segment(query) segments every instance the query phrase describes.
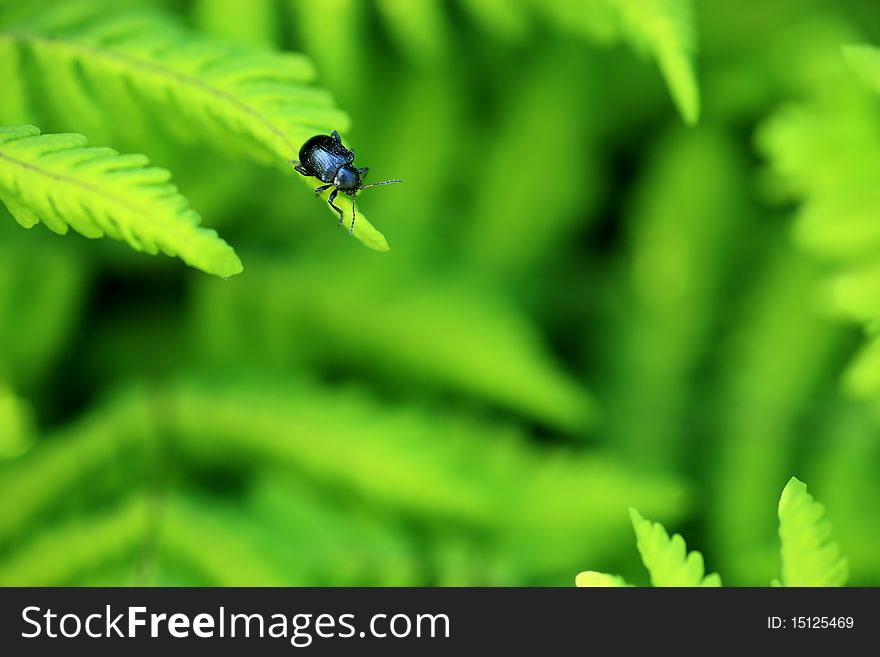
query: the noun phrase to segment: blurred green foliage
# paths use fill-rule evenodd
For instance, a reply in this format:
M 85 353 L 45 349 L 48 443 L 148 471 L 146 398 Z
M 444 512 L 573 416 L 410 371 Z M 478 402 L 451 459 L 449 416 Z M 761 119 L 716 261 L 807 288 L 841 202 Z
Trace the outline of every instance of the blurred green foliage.
M 34 124 L 46 133 L 80 132 L 95 146 L 142 154 L 166 170 L 205 224 L 234 245 L 245 271 L 231 280 L 210 277 L 168 257 L 138 254 L 119 243 L 21 228 L 0 206 L 0 584 L 568 585 L 586 567 L 643 581 L 627 516 L 629 506 L 683 534 L 730 585 L 764 585 L 781 572 L 775 503 L 794 473 L 826 504 L 853 584 L 880 584 L 880 446 L 877 409 L 878 361 L 876 322 L 880 98 L 877 94 L 880 7 L 865 0 L 772 0 L 744 9 L 718 0 L 296 0 L 0 1 L 0 125 Z M 338 128 L 376 180 L 400 176 L 407 184 L 367 191 L 357 200 L 379 230 L 354 235 L 388 252 L 369 251 L 343 231 L 287 162 L 306 136 Z M 243 107 L 273 108 L 272 129 L 258 130 Z M 645 535 L 663 559 L 668 540 L 645 522 Z

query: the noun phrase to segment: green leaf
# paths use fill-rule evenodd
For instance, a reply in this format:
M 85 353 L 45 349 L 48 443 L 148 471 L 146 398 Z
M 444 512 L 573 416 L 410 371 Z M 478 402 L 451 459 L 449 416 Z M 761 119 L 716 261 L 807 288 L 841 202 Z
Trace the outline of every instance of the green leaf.
M 122 123 L 121 130 L 131 129 L 131 124 L 146 124 L 152 116 L 158 117 L 181 142 L 191 142 L 194 135 L 224 149 L 240 153 L 260 163 L 281 167 L 313 188 L 316 182 L 294 172 L 288 161 L 296 157 L 300 146 L 311 136 L 336 129 L 344 133 L 350 119 L 336 107 L 330 94 L 309 84 L 315 74 L 311 61 L 298 54 L 276 52 L 259 47 L 200 38 L 179 28 L 174 22 L 152 13 L 125 13 L 105 19 L 89 20 L 71 29 L 20 28 L 13 32 L 0 33 L 0 53 L 12 44 L 33 62 L 43 79 L 44 103 L 51 102 L 60 114 L 73 110 L 89 119 L 89 124 L 99 131 L 106 120 Z M 373 250 L 388 251 L 387 240 L 359 213 L 353 235 Z M 349 217 L 348 201 L 343 207 Z
M 35 436 L 35 416 L 31 405 L 25 400 L 18 396 L 0 379 L 0 463 L 5 459 L 16 457 L 25 452 L 31 447 Z
M 825 510 L 823 505 L 815 501 L 807 491 L 807 485 L 792 476 L 782 493 L 778 509 L 782 564 L 782 584 L 786 586 L 843 586 L 848 578 L 848 561 L 842 557 L 838 545 L 832 541 L 830 524 L 825 518 Z
M 606 43 L 624 39 L 636 50 L 656 60 L 685 123 L 694 124 L 698 120 L 700 109 L 699 91 L 693 64 L 696 42 L 692 0 L 557 0 L 553 2 L 530 0 L 531 9 L 542 14 L 558 29 L 573 32 L 592 40 Z M 509 8 L 511 2 L 505 2 L 505 8 Z
M 242 272 L 241 262 L 231 247 L 211 230 L 199 228 L 200 217 L 169 182 L 170 174 L 167 170 L 149 166 L 144 155 L 121 155 L 110 148 L 88 148 L 86 137 L 76 134 L 41 135 L 37 127 L 25 125 L 0 128 L 0 198 L 21 225 L 28 228 L 41 221 L 54 232 L 64 234 L 71 228 L 89 238 L 109 237 L 126 242 L 135 250 L 155 254 L 161 251 L 206 272 L 226 277 Z
M 799 245 L 814 257 L 832 265 L 824 291 L 827 305 L 840 314 L 862 323 L 873 334 L 872 328 L 880 317 L 880 213 L 880 115 L 880 104 L 860 81 L 876 92 L 880 89 L 880 56 L 877 49 L 865 46 L 843 48 L 844 57 L 831 57 L 826 67 L 810 72 L 811 87 L 805 100 L 782 107 L 762 125 L 757 134 L 758 145 L 769 157 L 771 169 L 768 180 L 777 196 L 801 202 L 793 233 Z M 880 395 L 880 370 L 876 366 L 879 346 L 874 336 L 845 376 L 845 387 L 854 396 L 866 397 Z
M 693 64 L 693 56 L 696 49 L 696 38 L 691 0 L 613 0 L 612 5 L 619 15 L 623 35 L 638 48 L 648 53 L 656 60 L 669 87 L 673 98 L 685 123 L 692 125 L 698 121 L 700 110 L 700 97 Z
M 704 564 L 702 555 L 695 551 L 687 553 L 685 542 L 681 535 L 675 534 L 670 538 L 666 530 L 661 524 L 645 520 L 635 508 L 630 508 L 630 515 L 637 539 L 637 546 L 645 566 L 650 574 L 652 585 L 659 587 L 716 587 L 721 585 L 720 577 L 716 574 L 704 576 Z

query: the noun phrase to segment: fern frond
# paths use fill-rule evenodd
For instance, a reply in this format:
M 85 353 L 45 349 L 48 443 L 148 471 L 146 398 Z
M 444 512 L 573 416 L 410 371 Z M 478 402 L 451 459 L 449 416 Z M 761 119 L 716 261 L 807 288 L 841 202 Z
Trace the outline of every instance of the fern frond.
M 782 585 L 787 586 L 843 586 L 848 578 L 848 562 L 842 556 L 838 545 L 831 540 L 831 525 L 825 518 L 825 508 L 807 492 L 807 486 L 793 476 L 783 490 L 778 508 L 782 563 Z
M 0 50 L 9 42 L 28 53 L 43 78 L 43 89 L 57 108 L 80 107 L 84 113 L 93 111 L 96 97 L 102 99 L 102 90 L 113 89 L 111 110 L 110 98 L 100 110 L 107 117 L 129 96 L 149 107 L 152 115 L 159 116 L 182 141 L 197 135 L 220 147 L 234 149 L 259 162 L 287 168 L 292 176 L 299 177 L 288 164 L 308 137 L 336 129 L 344 132 L 349 123 L 347 116 L 335 107 L 330 94 L 307 83 L 315 76 L 311 63 L 302 56 L 265 50 L 259 47 L 200 39 L 178 28 L 175 23 L 153 14 L 125 14 L 63 30 L 20 29 L 0 34 Z M 353 235 L 374 250 L 388 250 L 387 241 L 363 216 L 359 216 Z
M 135 250 L 155 254 L 161 251 L 206 272 L 226 277 L 239 273 L 242 269 L 240 261 L 230 246 L 210 230 L 198 228 L 200 218 L 169 182 L 170 173 L 163 169 L 148 166 L 147 158 L 141 155 L 121 155 L 110 148 L 88 148 L 86 137 L 76 134 L 41 135 L 38 127 L 26 126 L 0 127 L 0 198 L 21 225 L 28 229 L 40 221 L 53 231 L 63 235 L 70 228 L 89 238 L 109 237 L 127 242 Z
M 16 550 L 0 560 L 0 586 L 58 586 L 69 585 L 85 575 L 103 570 L 112 564 L 123 562 L 133 564 L 147 535 L 150 523 L 150 505 L 145 497 L 136 495 L 111 509 L 66 520 L 58 525 L 45 529 L 33 538 L 18 545 Z
M 335 107 L 329 94 L 306 83 L 314 77 L 313 67 L 306 58 L 293 54 L 282 54 L 256 47 L 194 37 L 160 15 L 147 13 L 117 15 L 64 30 L 19 29 L 0 35 L 0 39 L 14 43 L 37 58 L 40 71 L 50 84 L 55 77 L 54 65 L 60 73 L 81 65 L 83 77 L 96 86 L 109 79 L 123 78 L 140 97 L 188 118 L 193 123 L 187 127 L 197 134 L 212 138 L 241 139 L 239 146 L 250 147 L 249 154 L 265 163 L 282 163 L 296 155 L 299 147 L 317 128 L 348 128 L 348 118 Z
M 551 3 L 540 0 L 528 0 L 533 10 L 551 21 L 557 29 L 572 31 L 599 42 L 611 42 L 622 39 L 628 42 L 636 49 L 656 60 L 685 123 L 694 124 L 698 120 L 700 109 L 699 91 L 693 64 L 696 42 L 692 0 L 559 0 Z
M 758 133 L 758 144 L 769 157 L 775 182 L 785 196 L 801 202 L 794 235 L 806 251 L 834 266 L 825 291 L 834 309 L 865 324 L 873 340 L 847 374 L 845 384 L 852 394 L 865 397 L 880 394 L 880 371 L 876 367 L 878 350 L 873 328 L 880 316 L 876 300 L 880 294 L 880 228 L 880 197 L 880 104 L 854 77 L 841 60 L 820 74 L 807 100 L 783 108 L 762 125 Z M 876 91 L 880 80 L 880 57 L 877 50 L 869 47 L 844 48 L 845 58 L 861 79 Z
M 594 571 L 585 571 L 578 574 L 575 581 L 577 587 L 627 587 L 631 586 L 622 577 Z
M 637 539 L 637 545 L 644 564 L 650 573 L 652 585 L 660 587 L 716 587 L 721 585 L 720 577 L 716 574 L 705 575 L 703 556 L 697 550 L 687 554 L 685 542 L 681 535 L 675 534 L 671 538 L 661 524 L 645 520 L 636 509 L 630 507 L 630 515 Z

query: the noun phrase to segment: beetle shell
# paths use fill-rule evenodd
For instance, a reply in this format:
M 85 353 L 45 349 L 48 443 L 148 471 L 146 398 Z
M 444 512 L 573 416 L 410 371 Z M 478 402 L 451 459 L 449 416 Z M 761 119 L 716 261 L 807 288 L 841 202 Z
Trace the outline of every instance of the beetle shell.
M 312 175 L 325 183 L 332 183 L 340 167 L 352 163 L 354 159 L 354 153 L 346 148 L 332 137 L 325 135 L 318 135 L 309 139 L 301 148 L 299 152 L 300 165 Z

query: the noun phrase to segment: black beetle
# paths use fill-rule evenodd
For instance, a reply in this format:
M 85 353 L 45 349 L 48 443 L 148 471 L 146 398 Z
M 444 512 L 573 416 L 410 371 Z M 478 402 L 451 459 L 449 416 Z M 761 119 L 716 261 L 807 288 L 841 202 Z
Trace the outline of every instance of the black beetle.
M 333 130 L 331 135 L 316 135 L 307 140 L 299 151 L 299 162 L 291 160 L 296 171 L 307 177 L 314 177 L 327 184 L 314 188 L 317 195 L 333 186 L 327 202 L 340 216 L 338 226 L 343 224 L 343 211 L 333 203 L 339 190 L 352 197 L 352 221 L 350 230 L 352 234 L 356 218 L 355 203 L 356 193 L 360 190 L 375 186 L 403 182 L 396 179 L 388 180 L 363 186 L 362 178 L 368 171 L 368 167 L 360 168 L 353 166 L 354 152 L 344 146 L 337 131 Z

